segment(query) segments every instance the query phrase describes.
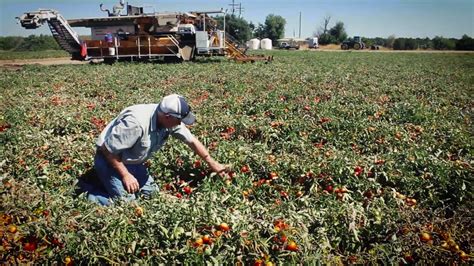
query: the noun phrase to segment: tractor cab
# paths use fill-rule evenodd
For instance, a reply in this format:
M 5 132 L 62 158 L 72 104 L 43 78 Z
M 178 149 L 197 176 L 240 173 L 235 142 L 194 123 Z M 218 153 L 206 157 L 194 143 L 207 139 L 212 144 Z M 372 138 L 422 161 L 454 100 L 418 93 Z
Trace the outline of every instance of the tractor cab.
M 362 42 L 362 38 L 359 36 L 355 36 L 352 38 L 350 38 L 342 42 L 341 47 L 342 50 L 354 49 L 357 50 L 363 49 L 366 47 L 364 43 Z

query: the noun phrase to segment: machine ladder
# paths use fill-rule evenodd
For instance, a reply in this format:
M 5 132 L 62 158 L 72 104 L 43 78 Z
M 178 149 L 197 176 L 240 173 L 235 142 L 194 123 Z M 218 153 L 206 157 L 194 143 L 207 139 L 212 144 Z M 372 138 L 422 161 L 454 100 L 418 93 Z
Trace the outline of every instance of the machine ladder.
M 235 59 L 236 58 L 244 58 L 248 56 L 245 54 L 246 50 L 243 50 L 239 49 L 239 44 L 237 40 L 230 35 L 231 34 L 226 33 L 225 36 L 225 50 L 228 56 Z
M 247 62 L 264 61 L 269 62 L 273 60 L 273 56 L 268 56 L 268 57 L 260 55 L 256 55 L 252 56 L 246 54 L 247 49 L 243 49 L 239 48 L 239 44 L 237 40 L 236 40 L 230 35 L 226 33 L 225 44 L 225 51 L 228 56 L 238 62 Z
M 62 48 L 74 56 L 79 55 L 81 47 L 81 41 L 78 35 L 72 28 L 67 21 L 58 11 L 50 9 L 40 9 L 37 11 L 31 12 L 27 12 L 18 18 L 21 24 L 21 26 L 27 29 L 35 29 L 47 22 L 53 36 L 57 42 L 60 46 Z

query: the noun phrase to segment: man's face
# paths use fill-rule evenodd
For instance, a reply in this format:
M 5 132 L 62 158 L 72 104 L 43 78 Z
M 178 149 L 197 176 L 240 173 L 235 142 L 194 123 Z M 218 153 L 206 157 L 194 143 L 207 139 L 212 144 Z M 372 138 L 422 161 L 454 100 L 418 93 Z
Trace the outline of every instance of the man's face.
M 181 120 L 173 116 L 168 114 L 164 114 L 162 124 L 165 128 L 172 128 L 177 126 L 180 125 L 181 121 Z

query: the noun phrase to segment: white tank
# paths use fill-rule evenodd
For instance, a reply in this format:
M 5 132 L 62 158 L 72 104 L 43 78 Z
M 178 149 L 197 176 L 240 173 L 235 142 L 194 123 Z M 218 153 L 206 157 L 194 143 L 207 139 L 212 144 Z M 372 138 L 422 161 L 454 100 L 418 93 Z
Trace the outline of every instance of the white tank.
M 255 38 L 250 40 L 247 43 L 248 48 L 251 50 L 255 50 L 259 49 L 260 45 L 260 40 Z
M 266 50 L 271 50 L 272 48 L 272 40 L 267 38 L 263 38 L 265 39 L 262 39 L 260 43 L 261 49 Z

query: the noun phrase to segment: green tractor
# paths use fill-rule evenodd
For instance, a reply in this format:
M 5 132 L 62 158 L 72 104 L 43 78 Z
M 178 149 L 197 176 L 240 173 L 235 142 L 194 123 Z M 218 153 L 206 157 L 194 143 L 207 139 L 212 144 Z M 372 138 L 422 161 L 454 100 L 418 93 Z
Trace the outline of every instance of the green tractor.
M 353 49 L 358 50 L 366 48 L 365 44 L 362 41 L 361 37 L 359 36 L 354 36 L 354 38 L 351 38 L 342 42 L 341 47 L 342 51 L 343 50 Z

